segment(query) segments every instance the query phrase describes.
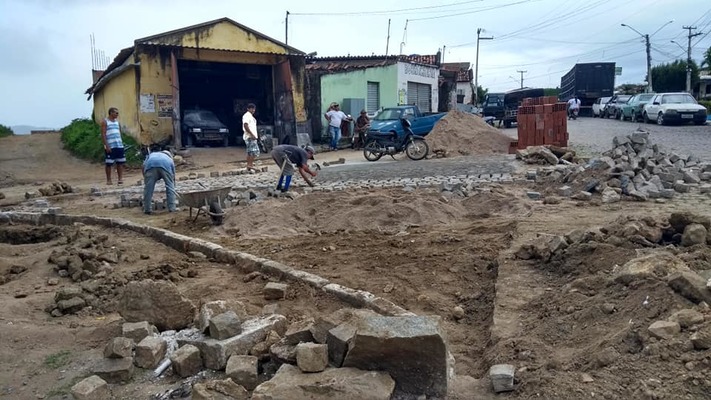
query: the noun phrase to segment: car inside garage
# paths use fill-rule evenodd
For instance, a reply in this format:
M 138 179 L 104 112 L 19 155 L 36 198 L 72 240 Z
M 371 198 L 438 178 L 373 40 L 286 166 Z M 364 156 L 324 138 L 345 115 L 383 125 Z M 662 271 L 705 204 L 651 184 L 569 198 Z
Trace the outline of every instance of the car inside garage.
M 248 103 L 254 103 L 257 108 L 255 116 L 260 128 L 274 126 L 274 104 L 273 73 L 271 65 L 263 65 L 185 60 L 178 60 L 178 79 L 181 120 L 182 144 L 220 146 L 225 144 L 218 135 L 224 136 L 224 129 L 229 130 L 227 142 L 230 145 L 243 145 L 241 119 Z M 215 123 L 215 119 L 222 123 Z M 208 130 L 210 135 L 205 134 Z

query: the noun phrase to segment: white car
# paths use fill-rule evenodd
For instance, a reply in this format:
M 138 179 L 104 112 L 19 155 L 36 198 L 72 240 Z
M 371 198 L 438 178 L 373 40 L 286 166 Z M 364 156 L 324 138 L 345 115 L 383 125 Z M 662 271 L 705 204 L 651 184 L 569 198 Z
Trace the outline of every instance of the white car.
M 604 109 L 605 105 L 610 101 L 611 97 L 601 97 L 596 100 L 592 107 L 593 118 L 594 117 L 600 117 L 603 109 Z
M 655 95 L 644 107 L 643 116 L 644 121 L 648 123 L 655 121 L 659 125 L 664 125 L 670 123 L 681 123 L 692 122 L 697 125 L 702 125 L 706 123 L 707 117 L 707 111 L 705 107 L 698 104 L 696 100 L 690 94 L 683 92 L 678 93 L 663 93 Z

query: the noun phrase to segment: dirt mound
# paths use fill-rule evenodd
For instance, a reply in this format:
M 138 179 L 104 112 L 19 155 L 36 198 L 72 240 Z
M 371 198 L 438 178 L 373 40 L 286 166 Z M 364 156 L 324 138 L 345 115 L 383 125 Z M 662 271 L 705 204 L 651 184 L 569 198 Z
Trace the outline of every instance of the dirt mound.
M 483 154 L 504 154 L 508 153 L 510 143 L 512 139 L 495 128 L 485 123 L 483 119 L 475 115 L 455 110 L 450 112 L 438 122 L 427 137 L 427 141 L 434 154 L 441 157 L 450 157 L 462 155 Z

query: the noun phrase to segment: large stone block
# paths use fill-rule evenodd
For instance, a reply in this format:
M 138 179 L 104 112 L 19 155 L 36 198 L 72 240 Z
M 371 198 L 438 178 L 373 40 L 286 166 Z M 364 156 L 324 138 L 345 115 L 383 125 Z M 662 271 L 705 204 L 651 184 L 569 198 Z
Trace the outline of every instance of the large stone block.
M 325 370 L 328 364 L 328 345 L 312 343 L 299 343 L 296 347 L 296 353 L 297 365 L 302 372 L 321 372 Z
M 264 298 L 267 300 L 278 300 L 282 299 L 286 297 L 286 293 L 288 289 L 288 285 L 287 284 L 272 282 L 268 282 L 265 286 L 263 290 Z
M 330 330 L 329 330 L 327 338 L 328 351 L 330 360 L 335 367 L 341 367 L 348 351 L 349 346 L 356 332 L 356 328 L 350 324 L 342 324 Z
M 170 356 L 174 372 L 182 378 L 189 377 L 198 373 L 202 368 L 203 363 L 201 358 L 200 351 L 197 347 L 188 344 L 181 347 Z
M 218 300 L 205 303 L 201 306 L 195 324 L 200 331 L 204 333 L 209 329 L 209 322 L 212 317 L 230 311 L 235 312 L 241 320 L 247 319 L 248 314 L 245 305 L 241 302 L 234 300 L 224 301 L 226 300 Z
M 193 385 L 192 396 L 192 400 L 249 400 L 250 397 L 248 392 L 245 388 L 234 382 L 229 378 L 222 380 L 214 380 L 201 383 L 197 383 Z
M 126 382 L 130 380 L 134 371 L 133 360 L 132 358 L 104 358 L 98 362 L 94 369 L 94 373 L 101 378 L 110 383 L 115 383 Z
M 706 288 L 706 280 L 691 270 L 674 273 L 667 280 L 668 285 L 679 294 L 696 303 L 705 302 L 711 305 L 711 291 Z
M 244 387 L 249 390 L 252 390 L 256 388 L 258 381 L 258 358 L 253 356 L 238 355 L 234 355 L 229 358 L 226 368 L 226 375 L 236 383 Z
M 669 339 L 679 334 L 681 330 L 679 322 L 665 321 L 656 321 L 647 328 L 650 334 L 658 339 Z
M 491 380 L 494 392 L 497 393 L 505 392 L 514 390 L 514 382 L 515 366 L 508 364 L 498 364 L 491 367 L 489 371 L 489 375 Z
M 134 340 L 123 337 L 116 337 L 109 341 L 104 350 L 104 357 L 109 358 L 128 358 L 132 356 L 134 345 Z
M 135 342 L 138 343 L 144 339 L 145 337 L 153 335 L 158 333 L 157 328 L 146 321 L 140 321 L 142 322 L 128 323 L 124 323 L 122 326 L 122 336 L 131 339 Z
M 633 259 L 624 264 L 614 277 L 615 281 L 626 285 L 635 280 L 639 280 L 651 278 L 665 279 L 669 275 L 678 271 L 690 271 L 687 265 L 682 260 L 668 252 L 658 252 Z
M 129 322 L 147 321 L 153 324 L 160 330 L 176 330 L 184 328 L 191 324 L 194 318 L 195 307 L 190 300 L 181 295 L 177 287 L 172 282 L 144 280 L 139 282 L 130 282 L 125 287 L 118 306 L 118 310 L 122 317 Z
M 87 400 L 108 399 L 110 395 L 108 388 L 107 382 L 96 375 L 91 376 L 86 378 L 74 385 L 71 389 L 71 393 L 76 400 Z
M 210 319 L 209 324 L 209 331 L 212 338 L 219 340 L 224 340 L 237 335 L 241 332 L 241 322 L 235 311 L 230 311 L 217 315 Z
M 447 346 L 439 317 L 424 316 L 392 317 L 373 316 L 362 319 L 356 326 L 356 332 L 350 344 L 343 366 L 367 370 L 376 370 L 388 372 L 395 380 L 399 389 L 406 393 L 436 397 L 446 396 L 449 373 Z
M 199 348 L 206 368 L 217 370 L 221 370 L 225 369 L 229 357 L 233 355 L 246 355 L 256 344 L 265 340 L 270 331 L 274 330 L 279 334 L 284 334 L 287 328 L 287 321 L 284 316 L 275 314 L 263 317 L 259 317 L 245 321 L 242 325 L 242 332 L 238 335 L 225 340 L 218 340 L 207 337 L 200 333 L 196 330 L 179 332 L 176 338 L 179 344 L 191 344 Z
M 314 340 L 312 332 L 315 322 L 313 318 L 309 318 L 304 320 L 296 322 L 290 325 L 286 332 L 284 336 L 284 341 L 288 344 L 292 345 L 296 345 L 299 343 L 313 342 Z
M 391 400 L 396 383 L 386 372 L 366 371 L 350 368 L 331 368 L 319 373 L 303 373 L 296 367 L 289 364 L 283 364 L 272 379 L 259 385 L 252 394 L 252 400 L 331 400 L 335 399 L 342 400 Z
M 163 358 L 165 357 L 167 349 L 167 343 L 163 338 L 154 336 L 144 337 L 144 339 L 136 345 L 135 352 L 135 360 L 134 358 L 135 365 L 141 368 L 151 369 L 156 368 Z
M 342 324 L 356 321 L 368 316 L 377 316 L 380 315 L 371 310 L 365 309 L 343 308 L 336 311 L 331 314 L 319 317 L 314 325 L 311 329 L 312 334 L 316 342 L 324 344 L 327 342 L 328 331 Z

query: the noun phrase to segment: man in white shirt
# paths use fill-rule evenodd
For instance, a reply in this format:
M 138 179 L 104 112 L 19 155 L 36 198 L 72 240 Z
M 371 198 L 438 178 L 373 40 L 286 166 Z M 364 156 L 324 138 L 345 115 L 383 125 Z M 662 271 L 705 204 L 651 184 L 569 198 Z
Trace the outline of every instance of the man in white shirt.
M 251 170 L 255 169 L 253 164 L 255 159 L 260 155 L 260 152 L 258 143 L 257 122 L 253 114 L 256 112 L 256 106 L 252 103 L 247 104 L 247 110 L 242 118 L 243 128 L 243 140 L 245 141 L 247 157 L 247 169 Z
M 338 103 L 332 104 L 332 109 L 327 112 L 325 116 L 329 123 L 329 131 L 331 138 L 331 143 L 330 145 L 331 149 L 335 151 L 338 150 L 338 143 L 341 137 L 341 125 L 344 120 L 351 120 L 348 116 L 340 110 Z
M 576 94 L 574 97 L 567 101 L 568 109 L 568 115 L 570 121 L 573 111 L 575 110 L 579 111 L 580 105 L 581 103 L 577 96 Z

